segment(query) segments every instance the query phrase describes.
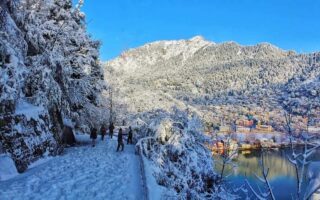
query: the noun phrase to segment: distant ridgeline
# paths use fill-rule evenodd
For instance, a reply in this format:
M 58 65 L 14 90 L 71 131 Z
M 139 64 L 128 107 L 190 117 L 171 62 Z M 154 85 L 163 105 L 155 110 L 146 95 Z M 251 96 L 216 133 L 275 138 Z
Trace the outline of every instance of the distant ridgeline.
M 129 105 L 128 109 L 133 113 L 137 113 L 160 108 L 168 111 L 173 106 L 177 106 L 181 109 L 197 112 L 208 126 L 216 125 L 229 124 L 251 112 L 256 113 L 262 113 L 262 118 L 269 117 L 269 123 L 277 130 L 282 128 L 280 116 L 284 110 L 290 110 L 296 114 L 304 115 L 311 102 L 313 109 L 320 109 L 320 53 L 304 54 L 298 54 L 292 51 L 285 51 L 265 42 L 254 46 L 242 46 L 234 42 L 229 42 L 218 44 L 208 41 L 198 36 L 189 40 L 167 41 L 161 41 L 150 43 L 138 48 L 129 50 L 113 60 L 105 63 L 105 75 L 114 87 L 119 89 L 119 101 L 124 100 Z M 118 78 L 110 80 L 111 77 Z
M 103 102 L 101 92 L 105 87 L 103 80 L 103 73 L 98 61 L 98 53 L 99 43 L 90 39 L 85 28 L 85 16 L 80 10 L 80 5 L 73 9 L 71 0 L 28 1 L 22 0 L 2 0 L 0 4 L 0 103 L 0 144 L 2 153 L 8 153 L 14 161 L 19 172 L 23 172 L 29 164 L 44 154 L 57 154 L 64 150 L 61 139 L 64 119 L 73 120 L 76 130 L 87 131 L 91 122 L 99 123 L 104 118 L 99 114 L 104 111 L 99 108 Z

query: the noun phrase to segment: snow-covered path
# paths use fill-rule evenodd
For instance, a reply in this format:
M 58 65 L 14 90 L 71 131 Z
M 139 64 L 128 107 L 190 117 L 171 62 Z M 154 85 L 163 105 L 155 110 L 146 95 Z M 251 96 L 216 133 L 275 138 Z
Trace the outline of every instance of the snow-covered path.
M 117 199 L 121 200 L 128 199 L 143 199 L 141 184 L 138 156 L 134 154 L 134 145 L 125 145 L 124 152 L 116 152 L 117 140 L 112 140 L 108 137 L 106 142 L 99 141 L 96 147 L 86 146 L 70 148 L 61 156 L 55 157 L 44 163 L 36 166 L 30 169 L 26 172 L 10 180 L 0 182 L 0 200 L 13 199 Z

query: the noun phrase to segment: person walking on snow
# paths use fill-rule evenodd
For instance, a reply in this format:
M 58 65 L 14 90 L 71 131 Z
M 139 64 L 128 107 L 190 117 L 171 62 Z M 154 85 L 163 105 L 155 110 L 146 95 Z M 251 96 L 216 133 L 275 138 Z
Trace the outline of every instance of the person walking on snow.
M 117 151 L 119 151 L 121 145 L 121 151 L 123 151 L 124 147 L 123 139 L 122 128 L 120 128 L 118 134 L 118 142 Z
M 95 141 L 97 138 L 97 129 L 93 127 L 92 129 L 91 127 L 91 132 L 90 137 L 92 140 L 92 147 L 96 146 L 95 145 Z
M 100 133 L 101 131 L 101 139 L 103 142 L 104 138 L 104 137 L 106 133 L 106 128 L 104 124 L 101 126 Z
M 131 143 L 129 144 L 133 144 L 132 140 L 133 134 L 131 126 L 129 126 L 129 131 L 128 133 L 127 144 Z
M 114 126 L 112 121 L 109 127 L 109 132 L 111 139 L 113 136 L 113 134 Z

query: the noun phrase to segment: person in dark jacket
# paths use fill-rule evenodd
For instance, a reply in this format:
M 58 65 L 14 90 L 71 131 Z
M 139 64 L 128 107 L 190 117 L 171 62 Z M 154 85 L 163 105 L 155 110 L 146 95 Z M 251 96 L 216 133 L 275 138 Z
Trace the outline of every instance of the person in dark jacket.
M 100 129 L 101 135 L 101 140 L 103 141 L 104 140 L 104 136 L 105 136 L 107 130 L 106 129 L 105 125 L 103 124 Z
M 111 139 L 113 136 L 114 126 L 112 122 L 111 123 L 109 127 L 109 132 Z
M 75 136 L 74 135 L 73 130 L 70 126 L 64 125 L 63 132 L 63 143 L 67 144 L 68 145 L 72 145 L 76 144 Z
M 131 143 L 129 144 L 133 144 L 132 140 L 133 134 L 131 126 L 129 126 L 129 131 L 128 133 L 127 144 Z
M 118 134 L 118 143 L 117 150 L 118 152 L 121 146 L 121 150 L 122 152 L 124 148 L 123 137 L 122 128 L 120 128 Z
M 90 138 L 92 139 L 92 145 L 94 148 L 95 144 L 95 140 L 97 139 L 97 129 L 93 127 L 91 130 Z

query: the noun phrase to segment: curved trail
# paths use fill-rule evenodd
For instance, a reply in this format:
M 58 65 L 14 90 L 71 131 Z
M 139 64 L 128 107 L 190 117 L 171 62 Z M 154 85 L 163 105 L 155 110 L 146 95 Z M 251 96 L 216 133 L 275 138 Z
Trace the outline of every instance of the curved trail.
M 44 163 L 36 166 L 30 169 L 24 173 L 10 180 L 0 182 L 0 200 L 12 199 L 112 199 L 127 200 L 143 199 L 139 166 L 139 160 L 138 156 L 134 154 L 134 145 L 125 145 L 124 152 L 115 152 L 117 143 L 114 137 L 112 141 L 108 136 L 106 141 L 99 140 L 95 148 L 90 145 L 70 148 L 65 151 L 64 155 L 55 157 Z

